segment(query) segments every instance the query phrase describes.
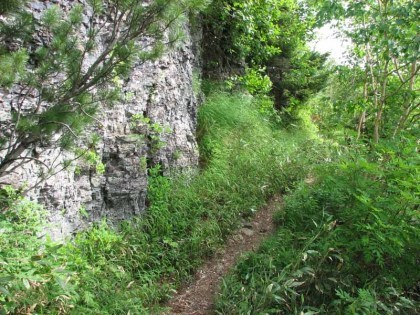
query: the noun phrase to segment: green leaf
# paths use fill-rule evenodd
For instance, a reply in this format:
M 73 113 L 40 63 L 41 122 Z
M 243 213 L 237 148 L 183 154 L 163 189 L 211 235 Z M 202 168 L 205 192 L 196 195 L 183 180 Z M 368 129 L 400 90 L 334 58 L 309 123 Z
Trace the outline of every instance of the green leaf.
M 25 288 L 29 290 L 31 287 L 29 282 L 28 279 L 24 278 L 23 277 L 22 281 Z
M 0 284 L 7 284 L 16 278 L 13 276 L 3 276 L 1 277 L 0 278 Z

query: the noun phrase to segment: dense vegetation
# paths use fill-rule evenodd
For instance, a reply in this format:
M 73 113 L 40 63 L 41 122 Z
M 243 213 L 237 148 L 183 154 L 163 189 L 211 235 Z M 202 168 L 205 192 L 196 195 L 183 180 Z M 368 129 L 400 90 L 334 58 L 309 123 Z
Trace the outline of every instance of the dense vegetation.
M 417 266 L 419 261 L 419 163 L 417 142 L 418 136 L 418 66 L 419 44 L 416 39 L 419 4 L 411 1 L 386 1 L 319 1 L 315 7 L 319 21 L 332 20 L 352 39 L 354 49 L 347 65 L 330 67 L 331 72 L 325 88 L 311 96 L 306 103 L 298 103 L 298 111 L 305 107 L 320 128 L 320 135 L 329 140 L 335 149 L 326 161 L 316 166 L 306 182 L 302 182 L 287 196 L 285 208 L 277 214 L 278 232 L 263 245 L 258 252 L 248 255 L 223 282 L 222 291 L 217 303 L 217 313 L 222 314 L 418 314 L 420 310 L 419 275 Z
M 317 166 L 311 176 L 311 183 L 302 182 L 285 200 L 286 207 L 276 215 L 278 232 L 266 242 L 257 253 L 251 254 L 237 265 L 233 273 L 224 281 L 221 296 L 218 301 L 219 314 L 409 314 L 419 314 L 418 280 L 419 240 L 420 235 L 418 205 L 419 182 L 417 153 L 414 146 L 405 141 L 397 143 L 389 143 L 376 147 L 373 152 L 358 144 L 347 146 L 337 145 L 335 154 L 330 156 L 331 161 Z
M 203 87 L 207 97 L 200 109 L 197 135 L 202 163 L 200 170 L 163 177 L 158 167 L 149 169 L 149 209 L 143 217 L 110 228 L 105 221 L 64 244 L 58 244 L 41 237 L 46 215 L 42 207 L 23 198 L 18 191 L 6 186 L 0 190 L 0 314 L 156 314 L 175 288 L 188 279 L 194 270 L 221 245 L 242 218 L 249 217 L 276 192 L 287 193 L 285 207 L 276 214 L 277 231 L 258 251 L 243 258 L 224 280 L 216 305 L 217 314 L 418 314 L 420 310 L 419 274 L 420 246 L 418 128 L 418 22 L 419 3 L 410 0 L 352 1 L 308 1 L 303 3 L 290 0 L 246 1 L 216 0 L 205 10 L 203 1 L 157 1 L 145 10 L 134 1 L 92 1 L 93 5 L 120 3 L 124 9 L 135 2 L 134 10 L 120 11 L 140 21 L 148 14 L 162 20 L 159 28 L 152 23 L 143 30 L 157 41 L 155 53 L 160 52 L 160 27 L 198 9 L 202 10 L 206 35 L 217 49 L 207 54 L 206 74 L 227 79 L 224 83 L 206 83 Z M 107 85 L 108 81 L 130 73 L 128 59 L 155 57 L 151 55 L 134 56 L 136 35 L 123 41 L 117 40 L 89 76 L 82 67 L 73 68 L 76 59 L 83 63 L 78 49 L 69 49 L 77 41 L 72 31 L 79 25 L 81 12 L 79 7 L 66 20 L 58 11 L 50 10 L 43 19 L 44 26 L 55 37 L 54 46 L 33 52 L 11 49 L 8 40 L 0 48 L 0 84 L 4 87 L 23 82 L 29 89 L 41 91 L 39 102 L 50 101 L 51 107 L 39 115 L 36 104 L 27 116 L 18 114 L 11 137 L 0 142 L 17 160 L 20 146 L 33 139 L 32 145 L 59 132 L 64 148 L 70 131 L 84 131 L 78 124 L 93 121 L 97 103 L 84 102 L 87 96 L 100 97 L 83 85 L 93 81 L 109 102 L 118 98 L 118 84 Z M 326 64 L 326 56 L 312 52 L 304 45 L 313 26 L 332 20 L 347 33 L 354 44 L 351 59 L 347 65 Z M 0 7 L 0 14 L 17 14 L 10 25 L 1 20 L 1 36 L 14 34 L 23 44 L 32 30 L 31 18 L 19 10 L 20 3 L 7 0 Z M 66 78 L 52 90 L 41 85 L 62 66 Z M 87 52 L 96 34 L 93 30 L 82 46 Z M 38 69 L 29 63 L 30 58 L 38 58 Z M 13 34 L 18 24 L 30 27 Z M 5 173 L 12 163 L 2 158 Z M 63 106 L 73 115 L 60 115 Z
M 123 224 L 116 232 L 104 223 L 93 229 L 77 236 L 74 240 L 63 246 L 48 242 L 44 245 L 37 235 L 42 226 L 42 210 L 37 206 L 19 197 L 9 188 L 2 197 L 1 228 L 2 233 L 0 258 L 2 262 L 0 284 L 3 311 L 14 313 L 50 313 L 71 312 L 75 314 L 118 314 L 130 312 L 134 314 L 150 314 L 153 308 L 170 295 L 173 286 L 186 279 L 194 269 L 222 243 L 226 236 L 238 223 L 240 218 L 252 215 L 274 192 L 285 189 L 304 176 L 303 163 L 296 163 L 307 158 L 301 153 L 302 147 L 312 148 L 310 131 L 301 128 L 289 131 L 279 130 L 269 111 L 261 112 L 261 105 L 267 107 L 266 100 L 260 100 L 241 94 L 230 95 L 217 90 L 209 95 L 206 104 L 201 107 L 199 118 L 202 156 L 205 160 L 206 168 L 197 176 L 193 174 L 179 175 L 171 179 L 160 176 L 157 169 L 150 169 L 149 197 L 151 204 L 146 215 L 140 219 Z

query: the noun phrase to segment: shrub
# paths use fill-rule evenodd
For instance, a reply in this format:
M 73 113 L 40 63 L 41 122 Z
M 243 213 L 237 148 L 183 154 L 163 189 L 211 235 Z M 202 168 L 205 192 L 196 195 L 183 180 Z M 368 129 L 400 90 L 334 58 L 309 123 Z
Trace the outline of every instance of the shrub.
M 311 184 L 303 183 L 287 198 L 284 211 L 277 214 L 276 219 L 279 225 L 279 232 L 265 243 L 257 253 L 251 254 L 237 265 L 233 273 L 224 280 L 221 297 L 217 303 L 219 314 L 315 314 L 417 314 L 419 310 L 418 293 L 415 288 L 419 280 L 417 271 L 420 249 L 419 243 L 418 188 L 418 174 L 415 170 L 416 149 L 405 144 L 389 144 L 369 152 L 363 147 L 354 147 L 333 162 L 320 165 L 315 172 L 315 182 Z

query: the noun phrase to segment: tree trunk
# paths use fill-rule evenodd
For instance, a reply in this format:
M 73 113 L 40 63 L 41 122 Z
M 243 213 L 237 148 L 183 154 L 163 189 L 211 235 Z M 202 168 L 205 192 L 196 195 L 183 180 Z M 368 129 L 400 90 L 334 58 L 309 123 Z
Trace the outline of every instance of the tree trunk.
M 405 109 L 403 113 L 400 117 L 396 127 L 394 130 L 393 134 L 393 138 L 395 138 L 397 134 L 401 131 L 405 124 L 405 123 L 412 112 L 413 110 L 419 106 L 419 104 L 415 105 L 412 102 L 410 105 L 410 99 L 407 99 L 407 100 L 404 105 Z M 416 60 L 412 62 L 410 74 L 409 89 L 410 92 L 413 91 L 415 80 L 417 69 L 417 60 Z

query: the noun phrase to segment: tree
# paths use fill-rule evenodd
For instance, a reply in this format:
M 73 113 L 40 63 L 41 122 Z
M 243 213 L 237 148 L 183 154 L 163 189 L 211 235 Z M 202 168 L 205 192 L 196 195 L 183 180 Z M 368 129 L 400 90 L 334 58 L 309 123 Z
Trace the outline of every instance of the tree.
M 417 122 L 419 115 L 418 111 L 420 104 L 418 97 L 418 84 L 416 80 L 419 70 L 419 51 L 420 47 L 418 22 L 420 5 L 417 1 L 407 0 L 385 0 L 341 1 L 334 0 L 330 1 L 315 1 L 319 6 L 319 16 L 322 20 L 335 19 L 354 44 L 353 69 L 357 72 L 362 69 L 364 74 L 363 91 L 364 105 L 359 114 L 358 133 L 362 134 L 368 117 L 371 122 L 371 134 L 373 139 L 376 144 L 383 135 L 395 136 L 402 131 L 410 120 L 412 125 Z
M 331 69 L 326 64 L 328 55 L 310 51 L 304 44 L 291 48 L 283 50 L 280 54 L 273 56 L 268 63 L 268 72 L 273 83 L 273 91 L 276 108 L 281 109 L 289 108 L 288 110 L 296 109 L 298 105 L 304 103 L 311 95 L 316 93 L 322 89 L 325 85 Z
M 227 72 L 233 68 L 245 64 L 250 67 L 260 68 L 264 66 L 269 59 L 282 51 L 283 47 L 293 47 L 304 38 L 306 23 L 303 18 L 301 10 L 296 0 L 247 0 L 243 1 L 225 0 L 215 0 L 205 13 L 204 18 L 204 26 L 206 61 L 211 71 L 215 69 Z
M 17 10 L 20 6 L 28 0 L 2 0 L 2 2 L 0 2 L 0 14 L 3 14 Z
M 192 11 L 203 9 L 206 4 L 206 0 L 158 0 L 148 1 L 126 0 L 88 0 L 86 5 L 71 5 L 70 9 L 53 6 L 44 12 L 40 18 L 36 18 L 18 2 L 6 0 L 0 8 L 0 74 L 0 88 L 7 89 L 12 98 L 9 103 L 11 114 L 11 120 L 2 123 L 0 134 L 0 178 L 9 174 L 23 163 L 30 161 L 42 162 L 37 159 L 37 151 L 42 147 L 56 145 L 64 149 L 69 149 L 77 138 L 82 134 L 85 127 L 96 120 L 95 116 L 99 105 L 118 101 L 121 78 L 127 76 L 135 62 L 140 63 L 160 56 L 166 44 L 174 43 L 180 38 L 182 18 Z M 147 41 L 138 41 L 141 37 Z
M 215 73 L 222 76 L 233 74 L 246 74 L 237 82 L 242 82 L 245 88 L 252 94 L 261 88 L 260 84 L 272 80 L 264 86 L 272 89 L 271 93 L 275 99 L 275 104 L 278 109 L 285 108 L 296 100 L 299 104 L 307 97 L 308 93 L 318 91 L 322 86 L 322 82 L 325 75 L 318 71 L 323 67 L 326 57 L 309 52 L 305 42 L 310 35 L 313 24 L 313 14 L 304 3 L 294 0 L 270 0 L 266 1 L 256 0 L 237 1 L 231 0 L 215 0 L 205 13 L 204 22 L 205 69 L 210 77 Z

